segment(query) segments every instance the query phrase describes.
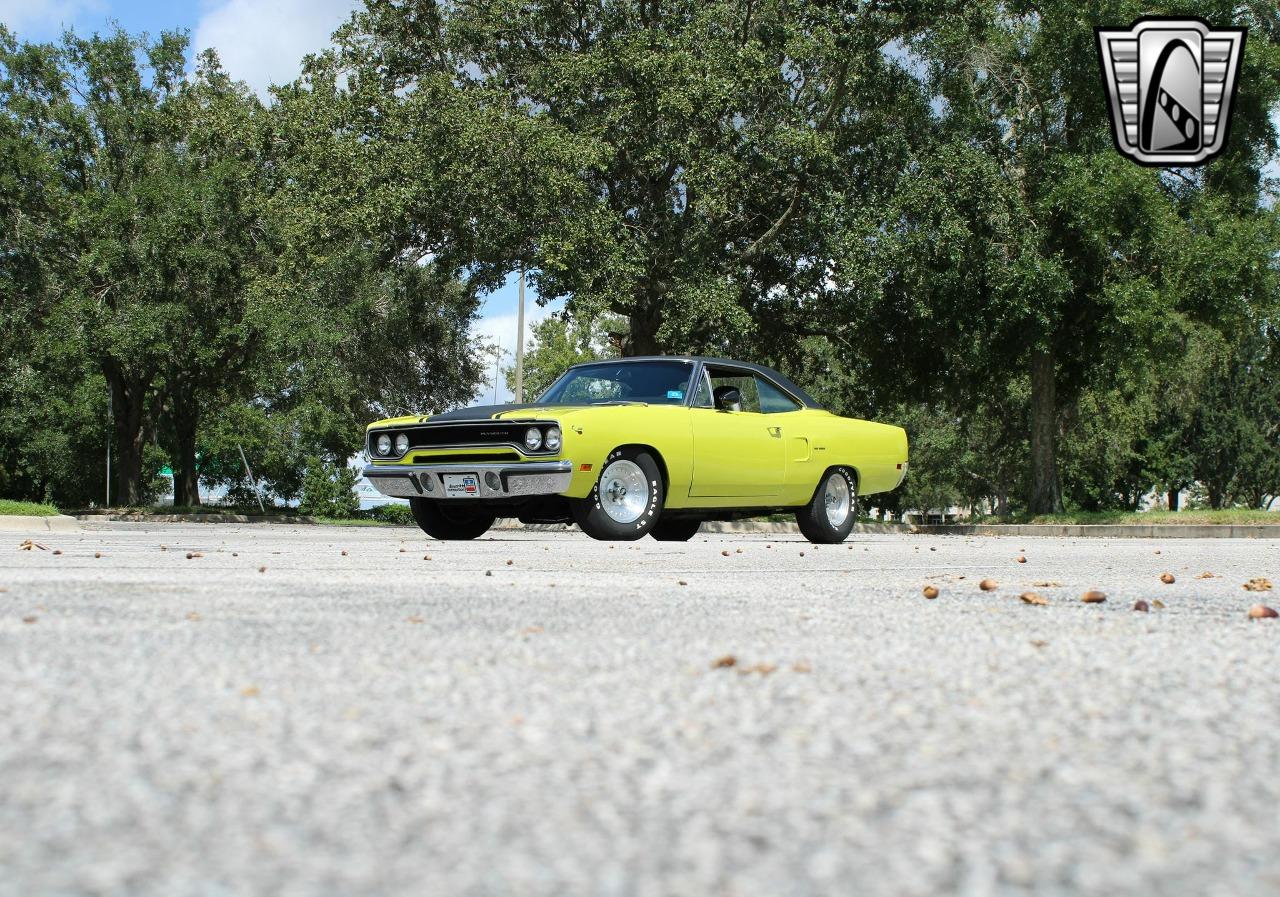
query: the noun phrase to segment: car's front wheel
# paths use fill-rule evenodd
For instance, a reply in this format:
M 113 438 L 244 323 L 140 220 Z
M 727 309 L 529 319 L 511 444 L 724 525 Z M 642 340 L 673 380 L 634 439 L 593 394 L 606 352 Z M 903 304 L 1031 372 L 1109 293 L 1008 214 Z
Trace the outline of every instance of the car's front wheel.
M 496 520 L 495 515 L 467 505 L 467 500 L 439 501 L 422 498 L 412 498 L 409 503 L 415 520 L 423 531 L 432 538 L 447 541 L 476 539 L 490 529 Z
M 856 517 L 857 486 L 855 476 L 845 468 L 834 468 L 826 472 L 809 503 L 797 511 L 797 522 L 802 533 L 809 541 L 818 544 L 836 544 L 844 541 L 852 530 Z
M 610 454 L 590 495 L 586 498 L 572 502 L 573 516 L 579 527 L 593 539 L 626 541 L 637 540 L 648 534 L 658 521 L 664 504 L 664 485 L 658 465 L 648 452 L 639 449 L 621 448 Z

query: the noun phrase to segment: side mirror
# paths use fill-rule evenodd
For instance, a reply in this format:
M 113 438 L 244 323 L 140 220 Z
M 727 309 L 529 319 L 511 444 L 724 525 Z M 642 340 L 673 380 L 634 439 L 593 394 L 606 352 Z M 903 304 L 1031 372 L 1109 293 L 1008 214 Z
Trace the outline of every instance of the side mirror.
M 739 389 L 733 386 L 726 385 L 715 388 L 713 395 L 715 408 L 720 411 L 741 411 L 741 393 Z

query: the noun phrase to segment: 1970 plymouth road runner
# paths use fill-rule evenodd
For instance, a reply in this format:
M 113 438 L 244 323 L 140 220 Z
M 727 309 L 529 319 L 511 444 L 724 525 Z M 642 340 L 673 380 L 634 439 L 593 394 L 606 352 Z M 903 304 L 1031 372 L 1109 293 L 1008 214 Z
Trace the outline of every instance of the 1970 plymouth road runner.
M 842 542 L 854 526 L 857 496 L 892 490 L 900 484 L 907 470 L 907 437 L 902 428 L 832 415 L 778 372 L 755 364 L 700 357 L 641 357 L 586 363 L 571 367 L 533 404 L 478 407 L 427 416 L 381 420 L 367 427 L 368 481 L 384 495 L 409 499 L 415 519 L 426 533 L 437 539 L 476 539 L 500 517 L 515 517 L 526 523 L 572 522 L 595 539 L 632 540 L 648 535 L 660 540 L 689 540 L 704 520 L 724 520 L 780 511 L 794 512 L 803 534 L 814 543 Z

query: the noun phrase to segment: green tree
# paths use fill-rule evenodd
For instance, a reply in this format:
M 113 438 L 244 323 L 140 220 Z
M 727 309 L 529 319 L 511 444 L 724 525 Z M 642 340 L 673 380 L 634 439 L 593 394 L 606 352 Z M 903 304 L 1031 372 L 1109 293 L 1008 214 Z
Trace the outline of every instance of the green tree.
M 570 366 L 584 362 L 617 356 L 621 345 L 625 340 L 625 321 L 615 316 L 587 321 L 572 321 L 563 315 L 551 315 L 532 325 L 533 339 L 526 349 L 523 368 L 526 398 L 531 399 L 541 394 Z M 515 390 L 515 370 L 512 366 L 504 370 L 508 390 Z
M 989 2 L 937 23 L 909 45 L 938 101 L 937 128 L 902 182 L 870 216 L 846 256 L 852 320 L 865 324 L 877 343 L 903 355 L 919 394 L 936 387 L 961 396 L 979 382 L 1024 371 L 1029 380 L 1030 510 L 1057 511 L 1062 504 L 1058 454 L 1064 427 L 1085 392 L 1118 379 L 1142 381 L 1161 365 L 1161 349 L 1172 344 L 1181 317 L 1226 327 L 1263 301 L 1258 274 L 1274 260 L 1275 242 L 1233 240 L 1235 225 L 1247 231 L 1262 213 L 1260 171 L 1276 149 L 1276 132 L 1268 117 L 1280 95 L 1273 5 L 1258 4 L 1197 6 L 1198 14 L 1253 27 L 1244 62 L 1236 124 L 1227 155 L 1199 173 L 1143 170 L 1118 155 L 1112 146 L 1094 49 L 1094 23 L 1126 23 L 1145 10 L 1123 2 L 1009 4 Z M 945 370 L 909 368 L 928 345 Z M 1204 256 L 1216 260 L 1208 269 L 1219 281 L 1207 287 Z
M 912 126 L 928 121 L 928 108 L 915 82 L 882 47 L 921 26 L 939 4 L 898 7 L 761 3 L 624 0 L 592 6 L 490 0 L 466 5 L 372 0 L 336 36 L 341 52 L 312 69 L 343 73 L 355 106 L 348 133 L 397 186 L 396 204 L 421 251 L 475 266 L 475 276 L 489 279 L 522 263 L 529 267 L 542 298 L 566 298 L 569 315 L 589 319 L 608 312 L 628 319 L 625 354 L 774 347 L 813 324 L 803 306 L 822 290 L 833 210 L 858 201 L 902 165 Z

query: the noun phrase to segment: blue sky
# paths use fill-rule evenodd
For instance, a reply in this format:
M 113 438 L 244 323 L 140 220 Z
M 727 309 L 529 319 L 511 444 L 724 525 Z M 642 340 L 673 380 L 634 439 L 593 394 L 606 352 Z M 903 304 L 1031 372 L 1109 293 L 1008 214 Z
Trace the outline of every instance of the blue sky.
M 357 4 L 355 0 L 200 0 L 193 2 L 154 0 L 0 0 L 0 20 L 24 40 L 43 41 L 56 39 L 68 27 L 85 34 L 109 29 L 113 21 L 131 33 L 145 32 L 155 35 L 167 30 L 184 29 L 192 36 L 192 55 L 210 45 L 216 48 L 227 70 L 264 96 L 270 84 L 290 81 L 299 73 L 302 56 L 326 45 L 333 30 L 344 21 Z M 517 278 L 512 277 L 504 287 L 485 297 L 475 333 L 500 344 L 505 353 L 503 364 L 510 365 L 517 327 Z M 532 288 L 527 291 L 526 329 L 559 305 L 544 309 L 537 306 Z M 492 383 L 481 395 L 492 401 Z M 500 399 L 510 395 L 500 382 Z

